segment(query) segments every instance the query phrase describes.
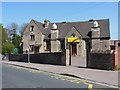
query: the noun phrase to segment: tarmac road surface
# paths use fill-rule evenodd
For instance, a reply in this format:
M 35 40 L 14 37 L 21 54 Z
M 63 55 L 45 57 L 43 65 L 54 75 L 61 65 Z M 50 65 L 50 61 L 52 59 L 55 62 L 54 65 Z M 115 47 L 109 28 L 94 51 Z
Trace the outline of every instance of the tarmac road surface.
M 61 75 L 53 74 L 41 71 L 34 70 L 26 68 L 15 66 L 4 64 L 2 64 L 2 88 L 110 88 L 106 86 L 99 85 L 88 83 L 87 84 L 84 80 L 80 80 L 73 78 Z

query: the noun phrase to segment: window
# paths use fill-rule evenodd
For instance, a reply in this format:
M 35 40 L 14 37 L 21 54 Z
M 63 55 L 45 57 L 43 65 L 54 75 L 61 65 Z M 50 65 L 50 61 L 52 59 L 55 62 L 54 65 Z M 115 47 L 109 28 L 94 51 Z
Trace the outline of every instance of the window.
M 72 35 L 71 33 L 71 37 L 75 37 L 75 36 L 74 32 Z
M 33 41 L 35 40 L 35 35 L 30 35 L 30 40 Z
M 120 47 L 120 43 L 118 43 L 118 47 Z
M 63 41 L 60 42 L 60 47 L 63 52 L 65 45 Z
M 46 50 L 50 51 L 50 41 L 46 41 Z
M 30 29 L 30 31 L 33 31 L 34 30 L 34 26 L 31 26 Z
M 30 51 L 33 52 L 34 50 L 34 45 L 30 45 Z

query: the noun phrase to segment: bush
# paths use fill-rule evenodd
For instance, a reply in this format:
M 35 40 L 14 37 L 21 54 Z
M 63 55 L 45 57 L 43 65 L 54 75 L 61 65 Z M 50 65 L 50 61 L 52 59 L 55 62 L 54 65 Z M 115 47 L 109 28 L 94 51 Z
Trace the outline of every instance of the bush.
M 13 51 L 14 45 L 12 43 L 6 42 L 2 44 L 2 54 L 5 55 L 8 53 L 13 53 Z

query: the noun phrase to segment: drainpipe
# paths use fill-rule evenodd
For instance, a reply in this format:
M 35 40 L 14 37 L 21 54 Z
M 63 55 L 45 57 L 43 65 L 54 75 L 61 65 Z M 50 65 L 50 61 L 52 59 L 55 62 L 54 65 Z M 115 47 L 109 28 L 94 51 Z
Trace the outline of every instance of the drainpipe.
M 71 51 L 72 46 L 70 42 L 69 48 L 70 52 L 69 51 L 70 55 L 70 59 L 69 64 L 71 67 L 71 53 L 72 49 Z

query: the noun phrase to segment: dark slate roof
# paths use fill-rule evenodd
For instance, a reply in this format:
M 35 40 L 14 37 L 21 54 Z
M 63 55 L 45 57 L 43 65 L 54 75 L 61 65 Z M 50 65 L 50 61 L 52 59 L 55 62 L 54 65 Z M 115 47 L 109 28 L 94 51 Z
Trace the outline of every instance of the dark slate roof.
M 70 30 L 71 30 L 74 26 L 76 30 L 81 34 L 82 38 L 86 38 L 87 37 L 87 33 L 90 31 L 90 27 L 89 23 L 85 22 L 68 22 L 66 23 L 60 23 L 56 24 L 58 25 L 58 29 L 60 32 L 59 38 L 60 36 L 60 38 L 64 38 Z
M 85 21 L 83 22 L 69 22 L 61 23 L 63 22 L 59 23 L 55 23 L 57 25 L 59 32 L 59 38 L 65 38 L 65 37 L 67 34 L 72 28 L 73 27 L 75 27 L 77 31 L 81 34 L 82 38 L 88 38 L 87 33 L 88 35 L 88 33 L 91 29 L 91 27 L 89 21 Z M 101 20 L 96 20 L 99 24 L 101 31 L 101 37 L 99 38 L 110 38 L 109 22 L 109 19 L 103 19 Z M 34 20 L 35 23 L 44 35 L 46 35 L 45 39 L 50 39 L 48 37 L 50 33 L 51 28 L 52 30 L 52 25 L 53 23 L 50 23 L 48 27 L 49 28 L 45 28 L 43 27 L 43 23 L 37 22 L 39 21 Z
M 44 28 L 43 25 L 43 23 L 39 22 L 34 20 L 35 23 L 44 35 L 49 35 L 51 29 L 50 29 L 52 25 L 48 25 L 50 26 L 48 28 Z
M 99 24 L 101 31 L 101 38 L 110 38 L 110 28 L 108 27 L 110 27 L 109 23 L 109 19 L 105 19 L 103 20 L 97 20 Z

